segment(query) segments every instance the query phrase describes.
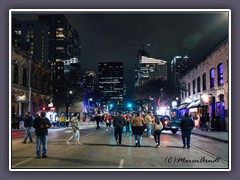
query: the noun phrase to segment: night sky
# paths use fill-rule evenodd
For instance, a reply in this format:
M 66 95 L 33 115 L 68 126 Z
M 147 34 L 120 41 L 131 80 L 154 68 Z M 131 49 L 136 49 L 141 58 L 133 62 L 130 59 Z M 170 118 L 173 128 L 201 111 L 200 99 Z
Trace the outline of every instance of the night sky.
M 228 35 L 229 31 L 228 12 L 214 12 L 212 11 L 194 12 L 123 12 L 77 12 L 65 13 L 55 12 L 55 14 L 65 14 L 72 27 L 77 30 L 80 36 L 82 49 L 81 52 L 82 57 L 81 60 L 82 67 L 84 71 L 94 70 L 97 74 L 98 68 L 98 62 L 102 62 L 119 61 L 124 63 L 125 81 L 127 85 L 127 90 L 131 92 L 134 86 L 134 69 L 137 59 L 137 50 L 143 47 L 141 44 L 150 44 L 150 46 L 145 48 L 152 58 L 161 59 L 167 61 L 170 68 L 170 61 L 177 55 L 187 55 L 192 65 L 205 57 L 210 50 L 211 50 Z M 28 20 L 37 19 L 36 12 L 26 15 L 13 15 L 20 20 Z

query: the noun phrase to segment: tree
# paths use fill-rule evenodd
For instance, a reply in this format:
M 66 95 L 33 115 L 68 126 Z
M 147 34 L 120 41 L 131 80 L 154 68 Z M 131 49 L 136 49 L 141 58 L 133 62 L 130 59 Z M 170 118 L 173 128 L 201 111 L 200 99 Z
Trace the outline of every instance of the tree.
M 59 86 L 59 90 L 55 95 L 55 104 L 57 104 L 59 106 L 65 106 L 65 112 L 68 119 L 69 108 L 72 103 L 74 103 L 74 101 L 81 101 L 82 99 L 83 89 L 81 86 L 81 79 L 80 65 L 76 63 L 75 64 L 71 64 L 71 68 L 69 72 L 64 75 L 64 80 L 61 81 L 61 84 L 57 85 Z
M 161 80 L 162 79 L 156 79 L 148 82 L 135 91 L 134 96 L 135 100 L 140 101 L 144 101 L 149 103 L 147 104 L 153 106 L 154 109 L 161 104 L 164 105 L 165 105 L 172 100 L 175 100 L 178 95 L 179 90 L 174 87 L 170 82 Z

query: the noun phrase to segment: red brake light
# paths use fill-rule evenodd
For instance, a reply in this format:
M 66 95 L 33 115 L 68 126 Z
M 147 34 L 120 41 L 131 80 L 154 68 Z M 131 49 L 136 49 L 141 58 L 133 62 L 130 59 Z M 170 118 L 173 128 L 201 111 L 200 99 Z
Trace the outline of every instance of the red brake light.
M 164 124 L 167 125 L 168 123 L 168 121 L 164 121 Z

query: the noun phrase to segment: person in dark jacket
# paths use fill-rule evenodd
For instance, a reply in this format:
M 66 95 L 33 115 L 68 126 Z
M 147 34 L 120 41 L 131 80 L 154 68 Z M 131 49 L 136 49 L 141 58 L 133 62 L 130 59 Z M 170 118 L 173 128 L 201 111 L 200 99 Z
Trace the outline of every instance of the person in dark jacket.
M 99 124 L 101 120 L 100 111 L 98 111 L 94 118 L 95 122 L 96 120 L 96 126 L 97 124 L 96 130 L 100 129 L 100 128 Z
M 40 158 L 41 147 L 40 147 L 42 143 L 42 156 L 43 158 L 47 158 L 47 148 L 48 132 L 48 128 L 52 127 L 51 126 L 49 119 L 45 117 L 46 115 L 46 113 L 45 112 L 41 112 L 40 116 L 35 119 L 33 123 L 33 127 L 35 128 L 36 140 L 36 154 L 37 154 L 36 158 Z
M 180 126 L 182 133 L 183 148 L 185 148 L 186 146 L 187 145 L 187 148 L 190 148 L 190 145 L 191 133 L 194 126 L 194 122 L 192 118 L 187 115 L 189 114 L 185 113 L 184 116 L 185 117 L 181 120 L 180 125 Z M 187 144 L 186 143 L 186 138 L 187 140 Z
M 122 112 L 121 110 L 120 110 L 118 115 L 115 116 L 113 120 L 114 132 L 115 137 L 117 145 L 121 145 L 122 138 L 122 134 L 123 128 L 126 124 L 125 118 L 123 117 Z
M 33 124 L 33 120 L 30 114 L 30 112 L 26 112 L 24 125 L 26 129 L 25 137 L 24 138 L 23 143 L 26 144 L 28 138 L 29 138 L 29 142 L 33 142 L 30 130 L 31 130 Z

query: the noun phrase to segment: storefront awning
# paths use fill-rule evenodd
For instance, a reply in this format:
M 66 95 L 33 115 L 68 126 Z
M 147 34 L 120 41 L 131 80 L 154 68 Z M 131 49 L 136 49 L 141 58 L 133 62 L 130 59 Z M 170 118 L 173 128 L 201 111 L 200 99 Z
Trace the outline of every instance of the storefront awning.
M 208 106 L 205 104 L 203 105 L 200 100 L 201 99 L 196 99 L 192 101 L 187 107 L 188 109 L 193 108 L 199 107 L 202 106 Z
M 184 104 L 179 104 L 181 105 L 177 108 L 178 110 L 185 109 L 186 109 L 189 104 L 190 103 L 182 103 Z

